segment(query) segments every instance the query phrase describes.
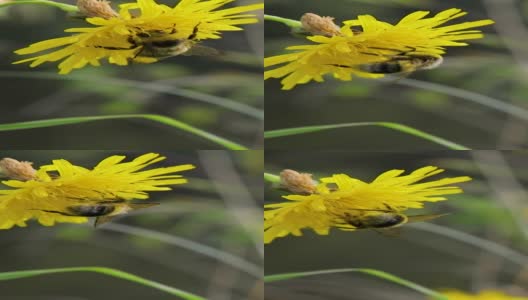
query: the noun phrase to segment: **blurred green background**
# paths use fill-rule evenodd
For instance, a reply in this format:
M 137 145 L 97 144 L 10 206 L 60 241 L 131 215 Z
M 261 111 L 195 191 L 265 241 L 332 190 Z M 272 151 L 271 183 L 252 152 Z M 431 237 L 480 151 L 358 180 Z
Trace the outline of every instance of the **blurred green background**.
M 470 176 L 474 179 L 468 183 L 455 184 L 464 190 L 463 194 L 447 196 L 449 200 L 435 203 L 426 203 L 424 209 L 406 211 L 410 215 L 445 213 L 451 214 L 427 223 L 417 223 L 404 225 L 399 233 L 386 235 L 370 230 L 347 232 L 333 229 L 328 236 L 319 236 L 309 229 L 303 230 L 303 236 L 279 238 L 265 246 L 265 275 L 293 272 L 346 268 L 371 268 L 384 271 L 433 289 L 452 288 L 468 291 L 478 291 L 484 289 L 500 289 L 516 295 L 528 296 L 528 280 L 526 268 L 528 261 L 528 151 L 484 151 L 434 151 L 414 153 L 405 153 L 318 151 L 266 151 L 266 172 L 277 174 L 287 168 L 314 174 L 315 179 L 341 173 L 370 183 L 380 174 L 391 169 L 404 169 L 408 173 L 421 167 L 431 165 L 446 169 L 444 172 L 424 180 L 425 182 L 446 177 Z M 265 284 L 266 300 L 298 299 L 309 300 L 425 300 L 425 296 L 401 286 L 361 273 L 326 274 Z M 484 249 L 435 232 L 434 228 L 450 232 L 454 231 L 472 235 L 518 252 L 518 256 L 501 257 Z M 282 202 L 281 195 L 289 194 L 268 184 L 265 190 L 266 203 Z
M 41 5 L 18 5 L 0 8 L 0 74 L 2 94 L 0 123 L 6 123 L 64 117 L 124 114 L 160 114 L 174 118 L 255 149 L 262 148 L 262 130 L 263 86 L 262 81 L 263 23 L 243 25 L 244 31 L 224 32 L 222 39 L 202 43 L 220 50 L 224 54 L 217 57 L 180 56 L 169 58 L 153 64 L 135 64 L 124 67 L 106 64 L 100 67 L 87 67 L 64 76 L 57 75 L 57 63 L 48 63 L 32 70 L 27 64 L 11 65 L 12 62 L 21 59 L 13 51 L 39 41 L 65 36 L 65 28 L 88 27 L 86 22 L 72 18 L 58 9 Z M 5 132 L 0 132 L 2 143 L 12 149 L 145 149 L 151 147 L 167 149 L 217 149 L 221 147 L 186 132 L 150 121 L 122 119 L 124 120 L 101 121 L 50 128 Z M 219 96 L 213 100 L 224 104 L 229 101 L 246 107 L 250 112 L 245 114 L 205 102 Z M 234 6 L 256 3 L 249 1 L 235 1 Z M 113 8 L 128 1 L 112 1 Z M 173 7 L 177 1 L 159 1 Z M 72 0 L 64 2 L 76 4 Z
M 197 169 L 181 173 L 190 180 L 188 184 L 174 186 L 173 191 L 152 193 L 149 201 L 161 203 L 161 205 L 129 214 L 117 220 L 94 229 L 92 225 L 60 224 L 53 227 L 45 227 L 30 221 L 28 227 L 0 231 L 0 271 L 82 266 L 105 266 L 125 271 L 212 299 L 262 300 L 262 202 L 262 185 L 263 151 L 228 152 L 213 150 L 196 152 L 184 151 L 165 151 L 160 153 L 168 158 L 152 167 L 159 167 L 192 163 Z M 93 273 L 70 273 L 50 275 L 0 282 L 1 299 L 17 300 L 30 299 L 56 300 L 77 299 L 96 299 L 103 300 L 126 299 L 174 299 L 174 296 L 124 280 Z M 1 151 L 0 156 L 32 161 L 35 167 L 50 163 L 52 159 L 64 158 L 77 165 L 90 168 L 108 156 L 125 154 L 129 160 L 144 153 L 121 151 Z M 179 247 L 191 243 L 197 243 L 224 253 L 239 260 L 243 260 L 243 267 L 236 268 L 231 264 L 200 253 L 204 249 L 191 245 L 190 249 Z
M 528 119 L 527 87 L 528 61 L 528 32 L 527 28 L 528 2 L 515 0 L 443 1 L 421 0 L 382 0 L 376 1 L 360 0 L 292 1 L 266 0 L 266 14 L 298 19 L 306 12 L 335 17 L 335 22 L 341 25 L 344 20 L 354 19 L 360 14 L 370 14 L 381 20 L 394 24 L 407 14 L 419 10 L 428 10 L 433 14 L 449 8 L 460 8 L 468 12 L 466 16 L 453 20 L 451 24 L 490 18 L 496 21 L 495 25 L 480 28 L 485 34 L 485 39 L 469 40 L 470 46 L 448 48 L 444 63 L 438 69 L 416 72 L 407 77 L 398 75 L 381 80 L 355 79 L 343 82 L 328 77 L 324 83 L 311 83 L 298 86 L 289 92 L 281 90 L 280 80 L 270 79 L 265 81 L 266 104 L 266 130 L 312 125 L 374 121 L 387 121 L 401 123 L 447 139 L 474 149 L 514 149 L 528 146 L 526 127 Z M 267 149 L 282 149 L 296 147 L 304 147 L 312 149 L 353 149 L 358 151 L 388 149 L 395 150 L 440 150 L 444 147 L 402 133 L 379 127 L 355 127 L 266 140 Z M 307 44 L 304 40 L 296 38 L 289 33 L 289 28 L 280 23 L 265 21 L 265 57 L 284 53 L 287 46 Z M 473 96 L 478 101 L 491 101 L 502 108 L 514 104 L 517 116 L 514 116 L 466 99 Z M 434 83 L 435 91 L 423 83 Z M 450 88 L 456 88 L 455 96 Z M 477 93 L 469 96 L 464 92 Z

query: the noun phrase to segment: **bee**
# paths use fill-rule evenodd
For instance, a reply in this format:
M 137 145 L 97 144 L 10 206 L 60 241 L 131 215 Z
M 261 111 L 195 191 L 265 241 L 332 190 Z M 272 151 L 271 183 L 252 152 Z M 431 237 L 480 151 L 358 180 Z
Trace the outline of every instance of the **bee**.
M 187 55 L 214 56 L 219 54 L 219 51 L 213 48 L 200 45 L 197 43 L 196 38 L 200 22 L 193 29 L 192 33 L 186 39 L 174 39 L 173 34 L 177 32 L 176 27 L 173 27 L 171 31 L 167 32 L 163 31 L 142 31 L 130 36 L 127 41 L 132 45 L 131 48 L 138 48 L 139 50 L 136 55 L 135 59 L 143 57 L 150 58 L 157 58 L 161 59 L 179 55 Z
M 136 27 L 129 29 L 131 33 L 127 40 L 131 47 L 126 48 L 97 46 L 100 48 L 111 50 L 128 50 L 137 49 L 135 56 L 130 60 L 140 62 L 144 59 L 152 58 L 161 59 L 167 58 L 173 56 L 184 55 L 189 56 L 193 55 L 202 56 L 216 56 L 221 53 L 213 48 L 200 45 L 196 39 L 200 24 L 199 22 L 193 29 L 192 33 L 186 38 L 175 39 L 174 35 L 177 31 L 175 24 L 171 30 L 158 30 L 144 31 Z
M 354 229 L 387 229 L 401 226 L 406 223 L 427 221 L 433 219 L 443 216 L 448 214 L 435 214 L 421 215 L 407 216 L 404 214 L 391 210 L 361 209 L 354 209 L 359 213 L 345 213 L 342 219 L 343 223 L 355 227 Z M 343 226 L 343 229 L 350 229 L 348 226 L 338 225 L 338 227 Z
M 371 49 L 375 49 L 381 52 L 360 52 L 361 54 L 374 56 L 382 59 L 381 61 L 356 65 L 348 65 L 332 64 L 332 66 L 346 68 L 355 68 L 368 73 L 377 74 L 409 74 L 416 71 L 433 69 L 441 65 L 444 60 L 442 56 L 435 56 L 419 54 L 419 49 L 412 47 L 407 47 L 409 50 L 403 52 L 393 49 L 377 47 L 370 47 Z
M 79 217 L 79 216 L 86 217 L 95 217 L 94 227 L 109 222 L 119 215 L 125 214 L 131 211 L 139 209 L 151 207 L 160 204 L 158 203 L 128 203 L 124 200 L 116 200 L 112 201 L 101 201 L 89 204 L 83 204 L 67 206 L 65 207 L 64 211 L 47 210 L 41 209 L 40 210 L 45 212 L 58 214 L 66 216 Z
M 370 73 L 379 74 L 411 73 L 420 70 L 424 70 L 433 69 L 441 65 L 443 61 L 443 57 L 438 57 L 422 55 L 399 55 L 391 57 L 388 61 L 379 62 L 368 64 L 364 64 L 359 66 L 360 70 Z

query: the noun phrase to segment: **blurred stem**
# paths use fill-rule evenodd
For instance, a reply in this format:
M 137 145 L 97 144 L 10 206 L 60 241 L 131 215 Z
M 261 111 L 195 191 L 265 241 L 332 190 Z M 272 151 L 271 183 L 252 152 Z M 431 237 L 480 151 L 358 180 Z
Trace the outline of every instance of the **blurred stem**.
M 528 110 L 508 103 L 504 101 L 480 94 L 462 89 L 440 84 L 410 79 L 400 79 L 395 83 L 397 84 L 417 88 L 435 92 L 459 98 L 463 100 L 471 102 L 496 110 L 519 118 L 523 120 L 528 120 Z
M 170 245 L 176 246 L 197 253 L 207 256 L 234 268 L 240 270 L 257 278 L 261 278 L 262 271 L 260 267 L 237 256 L 181 237 L 175 236 L 152 230 L 116 223 L 111 223 L 107 224 L 100 229 L 117 232 L 160 241 Z
M 179 88 L 171 85 L 166 85 L 153 82 L 148 82 L 111 77 L 70 74 L 66 76 L 55 73 L 34 71 L 27 72 L 13 71 L 0 71 L 0 77 L 7 78 L 22 78 L 27 79 L 31 78 L 53 80 L 88 82 L 105 85 L 110 85 L 123 86 L 128 88 L 137 89 L 170 95 L 184 97 L 189 99 L 206 103 L 225 108 L 259 120 L 264 120 L 264 115 L 263 111 L 240 102 L 234 101 L 228 98 L 211 95 L 196 91 Z
M 70 268 L 64 268 L 42 269 L 20 271 L 6 272 L 0 273 L 0 280 L 10 280 L 29 277 L 58 273 L 81 272 L 93 272 L 115 277 L 137 283 L 168 293 L 172 295 L 181 297 L 182 299 L 191 300 L 206 300 L 205 298 L 189 293 L 161 283 L 143 278 L 130 273 L 125 272 L 115 269 L 103 267 L 74 267 Z
M 223 200 L 225 207 L 226 213 L 231 216 L 233 220 L 237 222 L 240 228 L 250 237 L 257 252 L 264 258 L 263 233 L 261 226 L 255 226 L 254 220 L 262 220 L 262 209 L 255 199 L 253 195 L 246 186 L 243 179 L 239 174 L 232 156 L 225 151 L 220 152 L 216 151 L 201 151 L 199 154 L 199 160 L 205 173 L 206 177 L 210 179 L 215 187 L 217 193 Z M 238 208 L 248 208 L 248 210 L 243 211 Z
M 2 7 L 21 4 L 36 4 L 49 6 L 56 7 L 64 11 L 69 12 L 77 12 L 79 11 L 77 6 L 63 3 L 46 0 L 7 0 L 9 1 L 2 2 L 0 3 L 0 7 Z
M 276 175 L 269 173 L 264 173 L 264 180 L 269 182 L 272 183 L 279 183 L 280 181 L 280 177 Z
M 179 129 L 200 137 L 222 146 L 230 150 L 247 150 L 246 147 L 231 141 L 195 127 L 175 119 L 161 115 L 149 114 L 129 114 L 127 115 L 117 115 L 95 116 L 61 118 L 41 120 L 22 122 L 0 124 L 0 131 L 12 131 L 16 130 L 40 128 L 59 126 L 89 122 L 120 119 L 135 119 L 133 118 L 145 119 L 153 121 Z
M 528 256 L 522 254 L 509 248 L 494 242 L 487 240 L 456 230 L 446 227 L 430 223 L 412 223 L 405 226 L 444 236 L 469 245 L 475 246 L 500 256 L 511 262 L 518 264 L 522 267 L 528 265 Z
M 278 22 L 283 24 L 294 29 L 298 29 L 302 28 L 302 26 L 301 22 L 296 20 L 270 15 L 265 14 L 264 16 L 264 20 L 269 21 Z
M 471 152 L 471 154 L 477 166 L 481 171 L 482 174 L 487 180 L 489 188 L 494 192 L 497 200 L 503 207 L 507 209 L 516 225 L 523 234 L 526 240 L 528 240 L 528 220 L 525 220 L 525 214 L 523 210 L 528 195 L 525 191 L 523 185 L 517 180 L 516 175 L 509 165 L 509 163 L 500 151 L 484 150 Z
M 357 123 L 348 123 L 325 125 L 318 125 L 290 128 L 268 131 L 264 132 L 264 137 L 268 139 L 287 136 L 327 130 L 351 127 L 372 126 L 378 126 L 388 128 L 427 140 L 453 150 L 471 150 L 466 147 L 434 135 L 422 131 L 402 124 L 390 122 L 359 122 Z
M 315 271 L 305 272 L 286 273 L 282 274 L 270 275 L 264 277 L 264 282 L 268 283 L 276 281 L 291 279 L 309 276 L 328 274 L 332 274 L 348 272 L 358 272 L 373 276 L 385 280 L 404 286 L 429 296 L 433 299 L 440 300 L 448 300 L 448 298 L 435 291 L 432 290 L 412 282 L 382 271 L 372 269 L 362 268 L 347 268 L 345 269 L 335 269 Z

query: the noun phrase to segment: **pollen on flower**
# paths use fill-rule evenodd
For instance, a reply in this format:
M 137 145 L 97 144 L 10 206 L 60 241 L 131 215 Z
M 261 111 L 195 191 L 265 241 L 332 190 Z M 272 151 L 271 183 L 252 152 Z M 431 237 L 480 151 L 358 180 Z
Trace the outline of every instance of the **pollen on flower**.
M 23 161 L 19 161 L 11 158 L 3 158 L 0 162 L 0 170 L 2 174 L 9 178 L 22 181 L 26 181 L 35 179 L 37 171 L 32 167 L 32 162 Z
M 334 174 L 333 176 L 320 178 L 314 192 L 309 194 L 294 194 L 283 196 L 288 201 L 264 205 L 264 242 L 269 243 L 279 237 L 290 235 L 301 236 L 303 229 L 310 228 L 320 235 L 328 235 L 331 228 L 349 231 L 369 228 L 369 223 L 373 227 L 379 227 L 384 224 L 391 224 L 400 225 L 407 219 L 405 210 L 416 208 L 422 208 L 425 202 L 434 202 L 447 200 L 446 195 L 462 193 L 462 189 L 451 184 L 469 181 L 471 177 L 463 176 L 423 182 L 418 182 L 445 171 L 433 166 L 426 166 L 403 176 L 404 170 L 390 170 L 381 174 L 371 182 L 366 182 L 349 176 L 345 174 Z M 422 221 L 433 219 L 440 215 L 419 216 Z M 297 180 L 299 175 L 292 173 Z

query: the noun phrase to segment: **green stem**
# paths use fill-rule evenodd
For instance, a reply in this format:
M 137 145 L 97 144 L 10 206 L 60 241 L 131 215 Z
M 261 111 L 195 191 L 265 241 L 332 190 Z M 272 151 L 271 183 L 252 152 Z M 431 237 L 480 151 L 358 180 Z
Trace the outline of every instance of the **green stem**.
M 118 115 L 96 116 L 74 117 L 60 118 L 12 123 L 0 124 L 0 131 L 9 131 L 27 129 L 50 127 L 81 123 L 105 120 L 124 119 L 131 119 L 136 118 L 149 120 L 164 124 L 190 133 L 203 138 L 231 150 L 247 150 L 247 148 L 241 145 L 203 130 L 197 128 L 175 119 L 161 115 L 149 114 L 129 114 L 127 115 Z
M 279 183 L 280 181 L 280 177 L 276 175 L 269 173 L 264 173 L 264 180 L 273 183 Z
M 392 129 L 398 131 L 418 137 L 446 147 L 453 150 L 471 150 L 466 147 L 434 135 L 422 131 L 402 124 L 390 122 L 360 122 L 356 123 L 349 123 L 325 125 L 320 125 L 299 127 L 267 131 L 263 135 L 267 139 L 301 134 L 326 130 L 350 127 L 371 126 L 379 126 Z
M 0 280 L 10 280 L 29 277 L 58 273 L 81 272 L 93 272 L 115 277 L 144 285 L 182 298 L 188 300 L 206 300 L 205 298 L 189 293 L 161 283 L 140 277 L 133 274 L 110 268 L 102 267 L 73 267 L 69 268 L 64 268 L 42 269 L 21 271 L 5 272 L 0 273 Z
M 302 25 L 300 21 L 284 18 L 276 16 L 264 14 L 264 20 L 268 21 L 272 21 L 281 23 L 285 25 L 294 29 L 298 29 L 302 28 Z
M 347 272 L 358 272 L 366 274 L 386 280 L 409 288 L 431 297 L 437 300 L 449 300 L 446 296 L 442 295 L 437 292 L 412 282 L 382 271 L 372 269 L 362 268 L 348 268 L 344 269 L 335 269 L 315 271 L 305 272 L 286 273 L 273 275 L 269 275 L 264 277 L 264 282 L 266 283 L 283 280 L 298 278 L 302 277 L 326 274 L 331 274 Z
M 60 9 L 67 12 L 77 12 L 79 11 L 77 6 L 63 3 L 46 0 L 13 0 L 9 1 L 9 0 L 8 1 L 0 3 L 0 7 L 2 7 L 21 4 L 34 4 L 45 5 L 59 8 Z

